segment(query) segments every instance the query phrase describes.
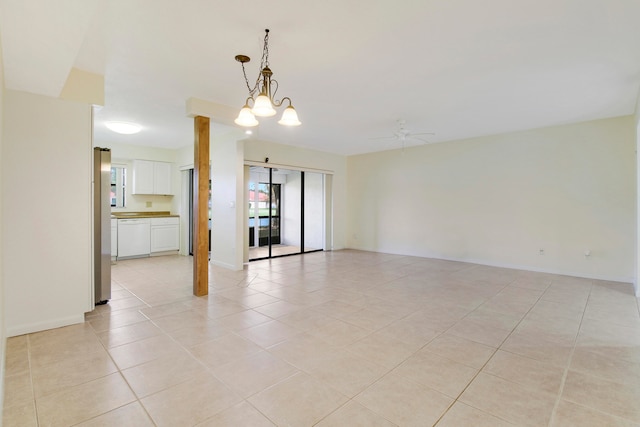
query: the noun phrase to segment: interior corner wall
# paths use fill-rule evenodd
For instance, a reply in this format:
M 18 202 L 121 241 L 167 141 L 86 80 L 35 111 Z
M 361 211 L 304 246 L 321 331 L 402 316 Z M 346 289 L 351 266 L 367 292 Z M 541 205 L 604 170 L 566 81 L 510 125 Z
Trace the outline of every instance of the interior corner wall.
M 233 270 L 241 270 L 243 266 L 243 252 L 242 229 L 244 223 L 243 218 L 243 194 L 242 179 L 244 172 L 242 149 L 242 145 L 233 134 L 211 141 L 210 151 L 211 167 L 211 263 L 220 266 Z
M 443 143 L 391 151 L 348 157 L 348 246 L 357 249 L 455 260 L 617 281 L 631 282 L 635 276 L 636 193 L 635 136 L 633 116 L 623 117 Z
M 635 114 L 635 125 L 636 157 L 636 235 L 635 267 L 635 274 L 634 287 L 636 296 L 640 298 L 640 94 L 639 92 L 636 105 Z
M 4 295 L 4 273 L 3 262 L 4 258 L 3 247 L 3 221 L 2 217 L 4 196 L 2 191 L 3 185 L 2 178 L 2 174 L 0 171 L 0 413 L 3 413 L 4 391 L 5 361 L 6 355 L 6 334 L 5 321 L 6 311 Z M 0 48 L 0 165 L 2 165 L 3 139 L 4 129 L 3 123 L 4 101 L 4 88 L 3 67 L 2 52 Z M 2 424 L 0 419 L 0 426 Z
M 83 322 L 85 313 L 92 308 L 91 293 L 91 167 L 92 151 L 91 136 L 92 118 L 90 105 L 21 92 L 6 90 L 4 94 L 4 118 L 1 173 L 2 193 L 2 246 L 5 299 L 7 335 L 11 336 Z

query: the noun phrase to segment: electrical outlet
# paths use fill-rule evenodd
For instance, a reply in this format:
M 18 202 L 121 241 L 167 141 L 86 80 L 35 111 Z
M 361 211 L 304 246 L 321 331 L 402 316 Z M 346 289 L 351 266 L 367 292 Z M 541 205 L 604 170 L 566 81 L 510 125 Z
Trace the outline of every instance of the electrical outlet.
M 152 206 L 152 202 L 151 201 L 147 201 L 146 203 L 146 207 L 149 208 L 153 207 Z
M 541 248 L 540 250 L 539 248 L 539 255 L 544 255 L 545 251 L 545 250 Z

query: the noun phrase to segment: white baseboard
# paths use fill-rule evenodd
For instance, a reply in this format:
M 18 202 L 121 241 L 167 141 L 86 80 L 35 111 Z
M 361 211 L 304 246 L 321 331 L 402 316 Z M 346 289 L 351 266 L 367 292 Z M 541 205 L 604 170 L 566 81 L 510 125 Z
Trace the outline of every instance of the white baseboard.
M 513 269 L 536 272 L 567 276 L 596 280 L 618 282 L 631 284 L 634 282 L 634 278 L 626 276 L 594 275 L 590 275 L 582 273 L 567 271 L 538 268 L 530 266 L 520 265 L 505 263 L 488 262 L 484 260 L 470 259 L 456 259 L 440 258 L 446 260 L 464 262 L 475 264 L 502 268 Z
M 170 250 L 168 251 L 152 252 L 150 255 L 150 257 L 162 256 L 169 255 L 178 255 L 180 251 L 176 250 Z
M 486 260 L 470 258 L 457 258 L 443 257 L 436 254 L 408 254 L 391 252 L 387 252 L 355 247 L 354 247 L 349 249 L 380 253 L 385 253 L 397 255 L 443 260 L 495 267 L 521 270 L 567 276 L 606 281 L 618 282 L 632 284 L 636 292 L 636 296 L 640 296 L 640 290 L 634 277 L 626 276 L 596 275 L 590 275 L 582 273 L 561 270 L 545 269 L 530 266 L 486 261 Z
M 7 337 L 11 337 L 31 333 L 72 325 L 82 323 L 85 321 L 83 312 L 82 314 L 80 314 L 63 318 L 49 320 L 41 322 L 37 322 L 7 327 Z
M 213 265 L 225 268 L 234 271 L 239 271 L 243 269 L 243 264 L 241 264 L 239 268 L 234 265 L 227 263 L 211 259 L 210 262 Z

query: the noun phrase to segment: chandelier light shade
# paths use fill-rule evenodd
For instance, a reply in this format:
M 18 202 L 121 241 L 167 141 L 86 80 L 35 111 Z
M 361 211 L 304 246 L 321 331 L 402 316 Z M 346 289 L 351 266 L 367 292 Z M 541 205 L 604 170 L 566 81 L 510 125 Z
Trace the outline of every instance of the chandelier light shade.
M 273 107 L 272 102 L 267 95 L 260 94 L 256 99 L 254 103 L 254 107 L 250 110 L 255 116 L 264 117 L 270 117 L 276 115 L 276 111 Z
M 246 104 L 241 110 L 238 116 L 235 120 L 235 123 L 241 126 L 246 127 L 250 127 L 257 126 L 259 123 L 252 112 L 250 107 Z
M 275 99 L 275 95 L 278 89 L 278 82 L 272 78 L 273 73 L 269 67 L 269 52 L 268 47 L 269 29 L 265 29 L 265 33 L 263 51 L 260 67 L 260 73 L 253 88 L 250 85 L 246 74 L 245 63 L 249 62 L 250 58 L 245 55 L 236 55 L 235 59 L 242 64 L 242 69 L 249 95 L 243 107 L 234 122 L 239 125 L 245 127 L 251 127 L 260 124 L 255 117 L 270 117 L 276 115 L 276 109 L 282 106 L 285 101 L 289 103 L 285 109 L 281 118 L 277 123 L 287 126 L 299 126 L 301 123 L 289 97 L 285 97 L 279 100 Z
M 292 106 L 288 106 L 284 111 L 281 120 L 278 121 L 279 124 L 287 126 L 297 126 L 301 124 L 298 118 L 297 114 L 295 110 Z

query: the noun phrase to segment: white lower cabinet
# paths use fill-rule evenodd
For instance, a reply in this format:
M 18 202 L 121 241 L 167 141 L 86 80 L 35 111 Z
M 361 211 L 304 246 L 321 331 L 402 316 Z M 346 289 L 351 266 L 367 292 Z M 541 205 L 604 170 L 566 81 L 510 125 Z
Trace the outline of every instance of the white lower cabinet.
M 151 218 L 151 253 L 169 251 L 179 250 L 179 218 L 175 217 L 164 217 L 160 218 Z
M 118 219 L 118 244 L 117 248 L 118 258 L 148 256 L 150 253 L 150 220 L 147 218 L 142 218 L 138 219 Z

